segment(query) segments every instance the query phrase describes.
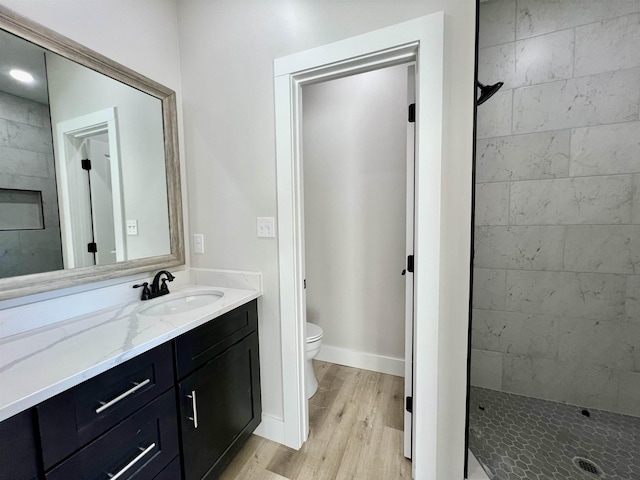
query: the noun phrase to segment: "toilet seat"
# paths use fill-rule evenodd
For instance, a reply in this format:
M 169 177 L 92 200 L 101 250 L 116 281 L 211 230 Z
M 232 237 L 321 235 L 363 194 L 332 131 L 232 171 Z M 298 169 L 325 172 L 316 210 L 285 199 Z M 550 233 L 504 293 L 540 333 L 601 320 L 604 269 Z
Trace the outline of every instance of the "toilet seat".
M 306 325 L 307 329 L 307 335 L 306 342 L 311 343 L 319 340 L 323 338 L 323 333 L 322 328 L 317 325 L 309 322 L 308 321 Z

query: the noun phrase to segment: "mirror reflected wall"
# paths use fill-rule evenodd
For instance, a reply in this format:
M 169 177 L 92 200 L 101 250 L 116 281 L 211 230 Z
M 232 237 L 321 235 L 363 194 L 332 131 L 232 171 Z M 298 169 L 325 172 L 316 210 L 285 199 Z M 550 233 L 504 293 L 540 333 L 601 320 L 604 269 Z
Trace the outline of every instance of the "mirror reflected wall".
M 0 278 L 128 261 L 170 254 L 171 250 L 162 104 L 161 100 L 6 32 L 0 32 Z

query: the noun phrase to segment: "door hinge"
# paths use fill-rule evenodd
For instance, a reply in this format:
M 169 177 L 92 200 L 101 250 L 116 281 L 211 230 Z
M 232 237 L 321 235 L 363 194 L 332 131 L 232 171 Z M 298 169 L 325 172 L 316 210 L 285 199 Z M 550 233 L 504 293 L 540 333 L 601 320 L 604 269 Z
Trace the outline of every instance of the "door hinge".
M 415 107 L 416 107 L 415 103 L 413 103 L 409 105 L 408 110 L 408 122 L 413 123 L 415 122 Z
M 97 245 L 95 242 L 91 242 L 87 244 L 87 249 L 88 253 L 97 253 Z
M 414 271 L 414 257 L 413 255 L 409 255 L 407 258 L 407 271 L 411 273 L 415 272 Z
M 413 400 L 411 396 L 407 396 L 409 397 L 406 397 L 406 402 L 405 407 L 407 412 L 412 413 L 413 407 Z
M 82 169 L 87 170 L 91 170 L 92 167 L 90 159 L 82 159 L 81 161 L 81 165 Z
M 303 288 L 306 289 L 306 279 L 304 279 L 303 282 Z

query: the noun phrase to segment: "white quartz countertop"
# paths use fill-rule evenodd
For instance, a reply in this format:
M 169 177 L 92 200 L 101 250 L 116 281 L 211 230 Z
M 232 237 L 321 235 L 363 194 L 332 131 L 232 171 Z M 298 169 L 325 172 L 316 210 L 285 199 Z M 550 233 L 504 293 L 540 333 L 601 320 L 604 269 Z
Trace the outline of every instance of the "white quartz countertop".
M 187 285 L 168 295 L 144 302 L 138 301 L 84 315 L 48 326 L 5 338 L 0 340 L 0 422 L 78 384 L 176 337 L 260 296 L 259 291 L 203 286 Z M 178 293 L 199 290 L 217 290 L 225 295 L 215 303 L 186 312 L 167 316 L 144 316 L 138 314 L 138 310 L 155 302 L 168 299 Z

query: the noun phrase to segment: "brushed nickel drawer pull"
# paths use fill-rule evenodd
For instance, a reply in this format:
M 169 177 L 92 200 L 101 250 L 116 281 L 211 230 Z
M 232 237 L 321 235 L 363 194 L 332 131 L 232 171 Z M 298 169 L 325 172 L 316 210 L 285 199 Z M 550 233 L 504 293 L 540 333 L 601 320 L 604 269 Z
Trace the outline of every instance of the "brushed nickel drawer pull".
M 151 379 L 146 379 L 139 383 L 133 381 L 134 387 L 119 395 L 110 401 L 108 402 L 100 402 L 101 406 L 95 410 L 96 414 L 100 414 L 102 412 L 128 396 L 134 393 L 145 386 L 150 383 Z
M 194 425 L 194 428 L 198 429 L 198 420 L 197 409 L 196 392 L 194 389 L 191 393 L 191 395 L 187 395 L 187 398 L 190 398 L 192 401 L 193 416 L 192 417 L 188 417 L 188 419 L 193 421 Z
M 155 448 L 156 443 L 152 443 L 152 444 L 145 448 L 141 447 L 137 447 L 142 451 L 136 457 L 115 474 L 107 473 L 110 480 L 116 480 L 126 473 L 127 471 L 137 463 L 145 456 Z

